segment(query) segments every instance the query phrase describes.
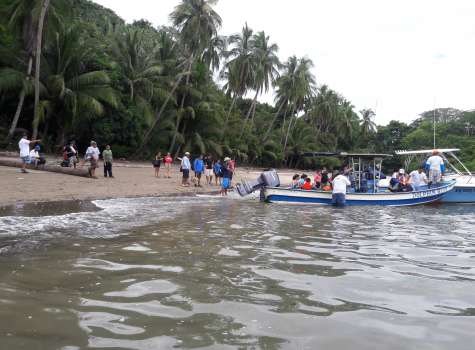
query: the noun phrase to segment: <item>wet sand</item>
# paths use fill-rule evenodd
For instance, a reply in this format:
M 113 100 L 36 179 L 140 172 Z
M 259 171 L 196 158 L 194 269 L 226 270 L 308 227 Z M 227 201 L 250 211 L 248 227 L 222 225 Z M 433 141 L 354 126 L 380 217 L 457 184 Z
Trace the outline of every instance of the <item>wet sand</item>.
M 161 168 L 161 176 L 156 179 L 152 165 L 142 162 L 115 162 L 113 170 L 114 178 L 103 178 L 102 162 L 96 172 L 98 179 L 87 178 L 33 170 L 26 174 L 21 173 L 20 169 L 11 167 L 0 167 L 0 207 L 23 203 L 31 203 L 72 200 L 90 200 L 129 197 L 161 196 L 192 195 L 199 193 L 218 193 L 220 187 L 216 186 L 205 185 L 204 176 L 202 180 L 203 187 L 181 187 L 181 175 L 178 164 L 174 164 L 171 173 L 171 178 L 165 178 Z M 233 183 L 242 179 L 253 180 L 259 176 L 262 169 L 238 168 Z M 285 179 L 288 177 L 283 173 Z

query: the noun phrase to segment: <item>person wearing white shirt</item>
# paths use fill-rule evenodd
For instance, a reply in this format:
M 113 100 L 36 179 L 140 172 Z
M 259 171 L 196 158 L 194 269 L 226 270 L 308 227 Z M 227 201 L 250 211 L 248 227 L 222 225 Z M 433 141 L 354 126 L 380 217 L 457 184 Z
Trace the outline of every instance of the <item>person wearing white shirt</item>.
M 333 180 L 332 204 L 332 205 L 337 206 L 344 206 L 346 203 L 346 194 L 347 186 L 348 186 L 352 185 L 348 178 L 343 173 L 338 174 Z
M 191 166 L 190 159 L 189 161 L 190 153 L 186 151 L 182 159 L 181 160 L 182 180 L 182 186 L 187 187 L 190 185 L 189 181 L 189 177 Z
M 426 175 L 422 166 L 415 170 L 413 171 L 409 174 L 410 178 L 409 182 L 412 186 L 415 191 L 419 190 L 421 186 L 427 185 L 428 181 L 428 180 Z
M 20 152 L 20 157 L 22 162 L 22 166 L 21 170 L 23 173 L 27 173 L 26 166 L 27 163 L 29 163 L 30 157 L 29 158 L 30 152 L 30 146 L 29 148 L 30 143 L 40 142 L 42 140 L 28 140 L 27 138 L 27 134 L 25 133 L 22 138 L 19 142 L 18 144 Z
M 434 183 L 436 184 L 441 181 L 442 173 L 442 169 L 444 166 L 444 161 L 437 150 L 432 151 L 432 156 L 427 159 L 426 163 L 429 167 L 429 185 L 430 185 Z
M 91 141 L 90 145 L 87 149 L 85 155 L 85 160 L 90 162 L 90 166 L 88 170 L 90 176 L 94 178 L 96 178 L 95 174 L 95 170 L 98 166 L 98 162 L 100 154 L 100 151 L 95 141 Z

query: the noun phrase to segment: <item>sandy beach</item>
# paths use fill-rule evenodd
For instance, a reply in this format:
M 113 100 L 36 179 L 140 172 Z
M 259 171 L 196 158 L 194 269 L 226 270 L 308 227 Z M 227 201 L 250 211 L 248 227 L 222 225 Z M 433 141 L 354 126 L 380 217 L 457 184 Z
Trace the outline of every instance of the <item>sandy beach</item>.
M 26 174 L 21 173 L 18 168 L 0 166 L 0 206 L 8 206 L 20 203 L 29 203 L 74 200 L 88 200 L 131 197 L 186 195 L 193 195 L 197 193 L 218 193 L 219 187 L 204 184 L 204 176 L 202 180 L 203 187 L 182 187 L 178 163 L 174 164 L 171 174 L 171 178 L 165 178 L 163 172 L 159 178 L 155 177 L 152 165 L 144 162 L 130 162 L 116 161 L 113 167 L 114 178 L 103 178 L 102 161 L 97 170 L 98 179 L 66 175 L 38 170 L 32 170 Z M 238 168 L 234 181 L 254 179 L 259 176 L 261 169 L 244 168 Z

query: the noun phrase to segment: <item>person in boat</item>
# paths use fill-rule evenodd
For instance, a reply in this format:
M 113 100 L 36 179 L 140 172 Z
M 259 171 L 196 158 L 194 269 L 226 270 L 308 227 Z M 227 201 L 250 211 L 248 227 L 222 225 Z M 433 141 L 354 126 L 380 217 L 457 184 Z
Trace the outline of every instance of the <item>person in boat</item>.
M 307 176 L 304 172 L 300 177 L 298 184 L 298 187 L 301 188 L 304 184 L 306 180 L 304 180 L 308 177 Z
M 311 181 L 312 180 L 308 177 L 306 177 L 305 180 L 304 184 L 301 187 L 302 190 L 312 190 L 313 188 Z
M 347 177 L 342 169 L 341 173 L 337 174 L 334 178 L 333 180 L 332 201 L 332 205 L 335 206 L 344 206 L 346 203 L 346 194 L 347 186 L 351 186 L 351 183 Z
M 433 184 L 438 184 L 441 180 L 443 170 L 445 170 L 444 160 L 443 159 L 439 154 L 438 150 L 433 150 L 432 155 L 432 156 L 427 159 L 426 163 L 429 169 L 429 187 Z
M 424 171 L 424 167 L 420 166 L 417 170 L 413 170 L 409 175 L 409 182 L 415 191 L 420 190 L 422 186 L 427 185 L 428 183 L 428 179 Z
M 314 185 L 316 189 L 319 189 L 321 186 L 322 179 L 322 175 L 320 170 L 316 170 L 316 172 L 314 178 Z
M 292 178 L 292 181 L 291 188 L 296 189 L 294 188 L 299 188 L 299 184 L 300 176 L 299 174 L 294 174 Z
M 408 192 L 413 191 L 413 188 L 410 183 L 410 177 L 406 174 L 405 169 L 401 168 L 398 172 L 397 180 L 398 186 L 396 191 L 394 192 Z

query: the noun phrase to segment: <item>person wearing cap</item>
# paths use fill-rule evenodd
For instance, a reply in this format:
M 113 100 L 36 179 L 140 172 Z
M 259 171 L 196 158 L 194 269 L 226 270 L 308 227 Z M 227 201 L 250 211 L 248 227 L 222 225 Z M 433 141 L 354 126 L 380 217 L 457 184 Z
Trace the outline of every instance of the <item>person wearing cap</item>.
M 36 167 L 39 167 L 37 166 L 45 163 L 45 160 L 40 156 L 40 152 L 39 154 L 41 148 L 40 145 L 37 145 L 30 151 L 29 156 L 30 160 L 30 164 L 32 164 Z
M 29 159 L 30 149 L 29 147 L 30 143 L 40 142 L 41 140 L 40 139 L 36 140 L 29 140 L 27 139 L 27 135 L 28 134 L 24 133 L 18 144 L 20 152 L 20 156 L 22 163 L 21 173 L 29 173 L 26 169 L 26 164 L 29 163 L 30 157 Z
M 85 156 L 85 161 L 89 161 L 90 165 L 88 169 L 89 175 L 94 178 L 98 178 L 95 175 L 95 170 L 98 166 L 98 162 L 100 154 L 100 152 L 95 141 L 91 141 L 89 146 L 86 151 Z
M 181 161 L 182 181 L 182 186 L 186 187 L 190 186 L 189 179 L 190 172 L 191 166 L 190 159 L 189 161 L 190 153 L 186 151 Z
M 442 173 L 442 172 L 445 168 L 444 161 L 442 157 L 439 154 L 438 150 L 433 150 L 432 155 L 432 156 L 427 159 L 426 163 L 429 169 L 429 188 L 432 184 L 436 184 L 441 181 Z

